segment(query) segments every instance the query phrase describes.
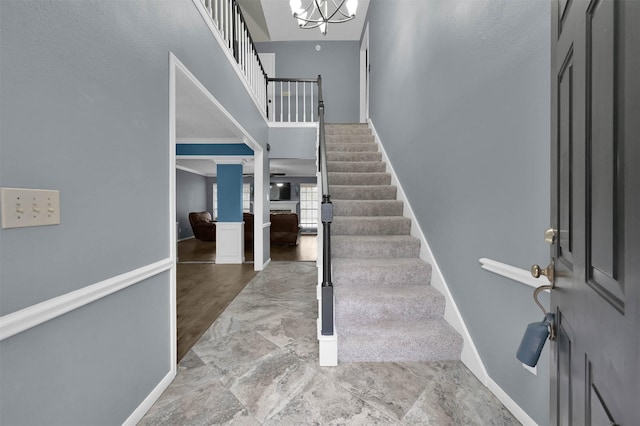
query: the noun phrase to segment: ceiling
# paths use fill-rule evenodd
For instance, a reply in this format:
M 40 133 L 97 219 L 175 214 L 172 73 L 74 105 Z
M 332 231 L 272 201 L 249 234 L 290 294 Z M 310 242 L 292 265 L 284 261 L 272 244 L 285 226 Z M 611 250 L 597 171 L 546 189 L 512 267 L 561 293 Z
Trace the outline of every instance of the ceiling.
M 242 142 L 242 135 L 237 128 L 203 91 L 200 87 L 183 72 L 179 70 L 176 74 L 176 136 L 178 140 L 185 139 L 221 139 L 227 143 Z
M 346 23 L 329 25 L 327 35 L 323 37 L 318 29 L 308 30 L 300 29 L 291 14 L 288 0 L 238 0 L 253 38 L 255 42 L 276 41 L 317 40 L 360 40 L 369 0 L 359 0 L 358 12 L 355 19 Z M 178 70 L 176 77 L 176 135 L 179 143 L 193 142 L 222 143 L 243 143 L 243 135 L 237 127 L 225 114 L 219 105 L 195 82 L 184 73 Z M 315 176 L 316 170 L 315 160 L 289 159 L 270 158 L 270 173 L 283 173 L 287 176 Z M 206 176 L 215 176 L 217 167 L 214 159 L 197 159 L 177 158 L 176 163 L 178 168 Z M 244 168 L 244 173 L 253 174 L 253 159 L 247 159 Z M 302 0 L 304 4 L 312 0 Z

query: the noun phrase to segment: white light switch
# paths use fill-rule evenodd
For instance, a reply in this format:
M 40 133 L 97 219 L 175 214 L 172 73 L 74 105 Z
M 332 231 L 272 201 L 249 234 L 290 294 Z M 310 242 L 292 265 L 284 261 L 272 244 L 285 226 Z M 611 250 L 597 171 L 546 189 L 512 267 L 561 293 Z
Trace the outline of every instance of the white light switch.
M 2 228 L 11 228 L 50 225 L 60 224 L 60 211 L 59 190 L 53 190 L 27 189 L 19 188 L 0 188 L 0 204 L 2 219 Z

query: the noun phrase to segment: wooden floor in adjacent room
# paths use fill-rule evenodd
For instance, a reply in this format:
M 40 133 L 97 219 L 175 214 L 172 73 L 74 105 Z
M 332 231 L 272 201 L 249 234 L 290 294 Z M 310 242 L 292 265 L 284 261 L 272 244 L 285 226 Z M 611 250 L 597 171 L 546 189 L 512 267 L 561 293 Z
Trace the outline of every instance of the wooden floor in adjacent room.
M 237 265 L 215 265 L 215 242 L 208 242 L 195 239 L 188 239 L 178 243 L 178 256 L 176 294 L 177 304 L 177 358 L 179 362 L 201 336 L 255 275 L 253 260 L 253 247 L 245 247 L 245 255 L 246 263 Z M 315 235 L 304 235 L 299 237 L 298 246 L 289 246 L 271 245 L 271 261 L 315 261 L 317 256 L 317 239 Z

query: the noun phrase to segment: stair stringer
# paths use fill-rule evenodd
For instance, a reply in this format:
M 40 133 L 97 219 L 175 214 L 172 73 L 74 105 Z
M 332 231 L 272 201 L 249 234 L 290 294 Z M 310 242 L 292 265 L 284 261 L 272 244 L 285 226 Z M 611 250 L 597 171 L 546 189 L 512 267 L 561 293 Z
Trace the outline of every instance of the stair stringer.
M 431 285 L 445 297 L 446 302 L 444 318 L 463 338 L 463 348 L 461 354 L 461 360 L 469 369 L 511 412 L 523 425 L 537 425 L 535 421 L 489 376 L 466 325 L 452 295 L 426 238 L 412 209 L 411 204 L 405 193 L 379 136 L 370 117 L 367 122 L 382 155 L 382 159 L 386 164 L 386 171 L 391 174 L 391 185 L 397 186 L 397 194 L 396 199 L 404 202 L 403 215 L 411 220 L 411 228 L 410 235 L 420 240 L 421 244 L 419 258 L 432 265 Z

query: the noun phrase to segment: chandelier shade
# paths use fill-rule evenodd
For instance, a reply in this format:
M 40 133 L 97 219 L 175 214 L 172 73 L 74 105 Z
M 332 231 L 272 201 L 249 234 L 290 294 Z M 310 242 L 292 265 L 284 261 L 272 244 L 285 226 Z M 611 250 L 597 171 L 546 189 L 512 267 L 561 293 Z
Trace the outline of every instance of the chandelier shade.
M 358 0 L 304 0 L 309 2 L 305 8 L 303 5 L 303 0 L 290 0 L 289 4 L 294 18 L 297 19 L 299 27 L 303 29 L 308 29 L 319 28 L 322 34 L 326 36 L 328 24 L 341 23 L 347 22 L 355 18 L 357 8 L 358 4 Z

